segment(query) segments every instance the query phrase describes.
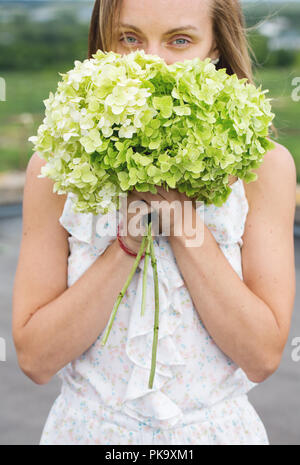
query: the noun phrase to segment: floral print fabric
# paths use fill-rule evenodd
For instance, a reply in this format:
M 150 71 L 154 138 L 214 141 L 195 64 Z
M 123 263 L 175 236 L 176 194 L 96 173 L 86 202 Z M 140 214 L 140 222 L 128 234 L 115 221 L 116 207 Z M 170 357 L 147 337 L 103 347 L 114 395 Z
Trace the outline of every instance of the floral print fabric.
M 61 392 L 54 402 L 43 430 L 40 444 L 97 444 L 101 445 L 158 444 L 183 444 L 187 445 L 206 444 L 269 444 L 266 431 L 258 415 L 248 399 L 247 392 L 256 385 L 248 379 L 246 375 L 216 344 L 207 331 L 194 306 L 179 269 L 167 236 L 155 237 L 154 244 L 158 272 L 160 312 L 156 370 L 152 389 L 148 388 L 151 363 L 154 314 L 154 300 L 153 271 L 150 263 L 147 270 L 147 296 L 144 316 L 140 316 L 144 260 L 142 259 L 118 309 L 109 337 L 104 348 L 100 343 L 104 330 L 87 351 L 61 369 L 58 374 L 62 382 Z M 69 193 L 59 222 L 69 233 L 68 286 L 72 286 L 76 281 L 116 238 L 117 226 L 116 215 L 111 213 L 98 215 L 78 213 L 72 209 L 73 194 Z M 204 205 L 203 218 L 225 256 L 242 280 L 241 247 L 243 243 L 242 237 L 248 210 L 248 204 L 242 180 L 238 179 L 231 187 L 232 191 L 223 206 Z

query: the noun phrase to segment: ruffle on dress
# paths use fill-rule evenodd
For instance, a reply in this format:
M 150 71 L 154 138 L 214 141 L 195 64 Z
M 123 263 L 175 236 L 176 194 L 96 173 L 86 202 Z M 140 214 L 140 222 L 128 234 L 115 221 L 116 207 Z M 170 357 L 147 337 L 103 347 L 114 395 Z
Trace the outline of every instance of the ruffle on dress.
M 241 248 L 243 244 L 242 238 L 244 231 L 245 222 L 249 209 L 249 207 L 242 179 L 238 178 L 230 187 L 232 191 L 227 200 L 220 208 L 213 205 L 204 205 L 204 220 L 206 225 L 214 236 L 217 242 L 221 245 L 238 244 Z
M 180 300 L 179 295 L 185 284 L 179 269 L 176 265 L 176 260 L 166 236 L 157 236 L 154 240 L 154 250 L 156 259 L 159 287 L 159 326 L 156 365 L 153 388 L 148 388 L 151 366 L 154 319 L 155 312 L 153 271 L 150 258 L 148 263 L 145 314 L 141 317 L 141 308 L 144 264 L 145 260 L 141 260 L 136 271 L 139 275 L 134 300 L 131 305 L 126 344 L 126 353 L 133 366 L 127 386 L 122 406 L 122 411 L 130 416 L 151 426 L 162 426 L 166 428 L 175 426 L 183 416 L 182 410 L 162 390 L 166 383 L 176 382 L 176 373 L 179 367 L 183 368 L 187 364 L 180 351 L 179 346 L 175 341 L 174 334 L 183 322 L 183 310 L 179 304 Z M 94 249 L 97 256 L 101 255 L 108 246 L 116 239 L 118 223 L 122 221 L 121 213 L 111 213 L 94 215 L 90 213 L 84 214 L 73 210 L 73 194 L 69 192 L 62 215 L 59 220 L 61 224 L 71 235 L 70 242 L 74 240 L 83 242 Z M 248 205 L 240 191 L 242 180 L 238 180 L 231 186 L 236 195 L 230 195 L 226 203 L 217 208 L 213 205 L 204 206 L 204 221 L 220 244 L 232 244 L 240 241 L 246 215 L 248 211 Z M 228 223 L 222 224 L 227 215 L 221 210 L 234 208 L 242 209 L 244 214 L 228 214 Z M 213 228 L 210 227 L 210 214 L 213 219 Z
M 182 366 L 186 364 L 173 337 L 176 329 L 182 324 L 183 312 L 179 304 L 178 293 L 184 282 L 174 262 L 170 249 L 170 245 L 164 237 L 160 236 L 158 242 L 154 240 L 154 250 L 157 263 L 157 268 L 159 288 L 159 326 L 156 365 L 154 381 L 152 390 L 148 388 L 151 365 L 155 307 L 153 270 L 149 259 L 147 271 L 147 288 L 145 314 L 141 316 L 141 309 L 143 278 L 143 274 L 145 259 L 141 260 L 139 264 L 140 275 L 137 284 L 136 292 L 129 323 L 126 350 L 127 355 L 134 365 L 125 395 L 123 412 L 142 421 L 150 421 L 152 426 L 163 425 L 167 427 L 172 427 L 178 422 L 182 415 L 181 409 L 161 391 L 166 383 L 176 379 L 176 369 L 178 365 Z

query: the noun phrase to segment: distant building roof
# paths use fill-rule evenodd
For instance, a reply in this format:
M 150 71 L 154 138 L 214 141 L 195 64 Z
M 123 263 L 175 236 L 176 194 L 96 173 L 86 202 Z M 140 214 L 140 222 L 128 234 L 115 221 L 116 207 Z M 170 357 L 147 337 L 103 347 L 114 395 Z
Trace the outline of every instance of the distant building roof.
M 287 17 L 281 16 L 279 16 L 271 20 L 267 20 L 261 23 L 257 28 L 259 32 L 263 35 L 272 38 L 270 37 L 275 37 L 282 33 L 282 32 L 287 30 L 290 26 L 290 22 Z
M 295 32 L 290 32 L 289 34 L 285 34 L 281 36 L 277 37 L 275 37 L 269 40 L 269 49 L 273 51 L 282 49 L 285 50 L 300 50 L 300 35 Z

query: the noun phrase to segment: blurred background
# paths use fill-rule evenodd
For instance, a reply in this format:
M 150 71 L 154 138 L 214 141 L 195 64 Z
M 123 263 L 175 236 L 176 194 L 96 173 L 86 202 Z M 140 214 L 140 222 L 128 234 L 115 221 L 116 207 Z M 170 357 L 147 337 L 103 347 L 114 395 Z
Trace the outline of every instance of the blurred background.
M 94 2 L 89 0 L 49 1 L 36 1 L 28 0 L 18 1 L 0 1 L 0 74 L 6 83 L 6 102 L 0 105 L 0 171 L 16 169 L 24 170 L 32 153 L 32 144 L 26 139 L 35 133 L 43 117 L 44 108 L 43 99 L 48 98 L 50 91 L 55 91 L 57 83 L 61 78 L 57 72 L 63 73 L 73 67 L 75 59 L 82 60 L 87 58 L 87 36 L 91 13 Z M 300 76 L 300 2 L 276 1 L 243 1 L 249 34 L 249 38 L 257 59 L 255 70 L 256 83 L 270 90 L 269 96 L 274 98 L 273 107 L 276 114 L 275 124 L 279 133 L 278 142 L 285 144 L 294 156 L 298 171 L 298 179 L 300 183 L 300 147 L 299 140 L 300 128 L 299 105 L 290 97 L 297 86 L 293 84 L 293 79 Z
M 44 0 L 0 1 L 0 178 L 19 188 L 18 181 L 6 174 L 15 173 L 24 174 L 28 161 L 32 154 L 32 144 L 27 140 L 29 136 L 34 135 L 44 116 L 44 99 L 48 98 L 50 91 L 55 92 L 60 75 L 74 66 L 74 60 L 84 60 L 87 56 L 89 22 L 94 2 L 89 0 L 50 1 Z M 297 179 L 300 184 L 300 1 L 248 1 L 242 2 L 249 31 L 248 36 L 256 57 L 254 67 L 256 84 L 262 84 L 263 88 L 268 89 L 276 117 L 274 123 L 278 131 L 278 141 L 289 149 L 294 158 L 297 169 Z M 0 362 L 0 444 L 37 444 L 50 408 L 59 391 L 60 381 L 54 378 L 48 385 L 38 386 L 25 377 L 18 368 L 11 336 L 11 298 L 13 281 L 18 257 L 22 222 L 20 205 L 12 204 L 6 209 L 3 193 L 0 211 L 0 335 L 6 339 L 6 363 Z M 300 444 L 300 364 L 291 359 L 292 341 L 300 335 L 300 318 L 295 310 L 290 336 L 280 368 L 272 377 L 251 392 L 249 397 L 264 422 L 272 444 Z M 295 236 L 295 255 L 298 279 L 300 270 L 300 240 Z M 297 294 L 296 307 L 300 299 Z

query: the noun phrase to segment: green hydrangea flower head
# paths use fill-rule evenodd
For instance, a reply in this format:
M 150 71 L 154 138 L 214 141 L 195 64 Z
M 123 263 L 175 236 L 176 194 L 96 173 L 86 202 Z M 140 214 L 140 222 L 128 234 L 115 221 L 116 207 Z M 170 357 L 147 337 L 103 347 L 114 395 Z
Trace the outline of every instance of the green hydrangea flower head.
M 156 184 L 165 188 L 175 188 L 189 197 L 205 203 L 220 206 L 226 201 L 231 191 L 228 182 L 230 174 L 250 182 L 256 180 L 258 176 L 252 170 L 259 167 L 267 151 L 275 146 L 268 136 L 270 126 L 274 117 L 266 92 L 234 74 L 229 76 L 224 69 L 216 69 L 209 58 L 202 60 L 198 58 L 168 65 L 159 56 L 146 54 L 142 49 L 123 55 L 98 50 L 91 59 L 74 62 L 74 68 L 62 75 L 55 94 L 51 92 L 45 101 L 45 117 L 35 136 L 29 138 L 39 156 L 48 162 L 42 167 L 40 177 L 50 177 L 54 182 L 54 191 L 60 194 L 72 192 L 76 195 L 75 209 L 80 212 L 105 213 L 119 208 L 119 194 L 133 190 L 156 193 Z

